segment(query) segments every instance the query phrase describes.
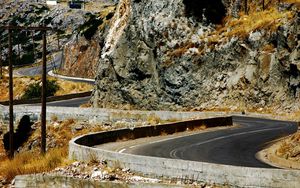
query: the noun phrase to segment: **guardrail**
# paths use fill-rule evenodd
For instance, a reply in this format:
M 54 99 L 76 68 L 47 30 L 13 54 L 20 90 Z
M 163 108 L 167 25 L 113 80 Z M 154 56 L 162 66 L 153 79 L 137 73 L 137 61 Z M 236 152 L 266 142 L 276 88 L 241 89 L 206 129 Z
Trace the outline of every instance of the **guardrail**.
M 86 146 L 90 146 L 102 144 L 119 140 L 143 138 L 144 137 L 158 136 L 162 134 L 171 134 L 179 132 L 183 132 L 187 130 L 193 130 L 198 128 L 202 126 L 210 127 L 223 126 L 228 126 L 233 124 L 232 117 L 217 117 L 215 118 L 203 119 L 184 121 L 172 123 L 163 124 L 152 126 L 137 127 L 132 129 L 127 128 L 105 132 L 103 132 L 87 135 L 76 139 L 75 142 L 77 144 Z
M 106 160 L 110 166 L 117 166 L 123 168 L 129 168 L 133 171 L 140 172 L 144 174 L 159 177 L 164 177 L 175 178 L 182 177 L 199 181 L 210 182 L 221 184 L 227 184 L 231 186 L 238 187 L 300 187 L 300 171 L 293 170 L 271 169 L 267 169 L 244 167 L 233 166 L 190 161 L 176 159 L 172 159 L 135 155 L 110 151 L 98 148 L 90 147 L 96 144 L 100 144 L 112 141 L 123 137 L 120 135 L 124 134 L 129 138 L 138 138 L 142 136 L 155 135 L 164 130 L 170 128 L 170 133 L 182 126 L 186 126 L 190 123 L 192 124 L 196 121 L 188 121 L 184 123 L 171 124 L 162 125 L 157 131 L 156 126 L 148 127 L 143 127 L 132 129 L 124 129 L 107 132 L 94 133 L 78 137 L 70 141 L 69 146 L 69 158 L 77 160 L 89 160 L 91 159 Z M 219 125 L 227 125 L 231 121 L 225 120 L 231 117 L 224 117 L 224 121 L 220 121 Z M 181 128 L 186 129 L 187 127 Z

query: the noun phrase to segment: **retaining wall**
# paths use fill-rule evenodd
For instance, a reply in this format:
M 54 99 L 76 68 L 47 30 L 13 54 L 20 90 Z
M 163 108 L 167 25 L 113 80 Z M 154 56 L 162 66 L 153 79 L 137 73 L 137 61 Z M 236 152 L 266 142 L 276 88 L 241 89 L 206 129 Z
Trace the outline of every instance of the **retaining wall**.
M 124 168 L 130 168 L 132 171 L 141 172 L 147 175 L 154 176 L 163 176 L 173 178 L 183 177 L 201 181 L 223 184 L 227 184 L 234 187 L 300 187 L 300 171 L 294 170 L 271 169 L 257 168 L 242 167 L 207 163 L 182 160 L 153 157 L 134 155 L 109 151 L 97 148 L 87 147 L 96 144 L 100 144 L 104 142 L 111 141 L 111 137 L 115 137 L 119 134 L 124 132 L 128 134 L 129 130 L 123 130 L 112 131 L 107 133 L 99 133 L 91 134 L 79 137 L 72 140 L 69 145 L 69 156 L 71 159 L 82 160 L 86 161 L 91 159 L 106 160 L 109 165 Z M 145 128 L 146 132 L 149 128 Z
M 71 118 L 81 120 L 85 120 L 91 123 L 98 123 L 110 121 L 118 121 L 122 120 L 129 121 L 146 121 L 150 118 L 158 119 L 163 121 L 172 120 L 182 120 L 199 118 L 216 117 L 225 115 L 226 113 L 218 112 L 220 113 L 212 112 L 183 112 L 161 111 L 131 111 L 112 109 L 88 108 L 61 107 L 48 106 L 46 111 L 47 113 L 46 119 L 49 120 L 54 116 L 55 116 L 60 120 Z M 33 106 L 19 105 L 14 107 L 14 115 L 16 122 L 20 119 L 25 115 L 29 115 L 31 120 L 36 121 L 40 119 L 41 106 Z M 0 105 L 0 119 L 5 122 L 8 122 L 9 118 L 9 111 L 7 106 Z
M 84 179 L 75 178 L 66 176 L 56 175 L 47 175 L 38 174 L 34 175 L 24 175 L 16 176 L 13 187 L 18 188 L 27 188 L 29 187 L 34 188 L 32 187 L 40 188 L 51 188 L 55 187 L 60 188 L 60 187 L 67 188 L 72 188 L 76 187 L 85 188 L 142 188 L 150 188 L 154 187 L 159 188 L 181 188 L 184 186 L 168 185 L 164 184 L 146 183 L 133 183 L 117 182 L 103 181 L 99 181 Z

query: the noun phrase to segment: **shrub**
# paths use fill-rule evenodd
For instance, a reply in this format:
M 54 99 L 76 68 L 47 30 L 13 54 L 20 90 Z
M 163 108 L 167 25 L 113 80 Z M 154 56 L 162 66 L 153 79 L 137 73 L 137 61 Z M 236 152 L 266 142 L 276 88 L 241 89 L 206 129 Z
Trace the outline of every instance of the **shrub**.
M 215 1 L 207 0 L 200 0 L 202 1 L 196 0 L 183 0 L 184 6 L 185 4 L 185 9 L 187 16 L 191 16 L 194 17 L 200 21 L 203 21 L 204 17 L 203 18 L 203 14 L 209 23 L 217 24 L 221 23 L 226 14 L 226 10 L 221 0 L 213 0 Z
M 40 82 L 35 82 L 37 83 L 30 84 L 25 91 L 24 96 L 23 94 L 22 99 L 26 99 L 39 98 L 41 97 L 42 86 L 41 86 Z M 59 90 L 59 86 L 56 81 L 57 80 L 47 80 L 46 86 L 46 95 L 47 97 L 52 96 Z
M 89 17 L 87 21 L 78 28 L 79 32 L 83 35 L 84 35 L 87 40 L 91 40 L 91 39 L 97 31 L 99 26 L 103 23 L 103 20 L 95 15 L 91 14 L 88 14 L 85 16 Z

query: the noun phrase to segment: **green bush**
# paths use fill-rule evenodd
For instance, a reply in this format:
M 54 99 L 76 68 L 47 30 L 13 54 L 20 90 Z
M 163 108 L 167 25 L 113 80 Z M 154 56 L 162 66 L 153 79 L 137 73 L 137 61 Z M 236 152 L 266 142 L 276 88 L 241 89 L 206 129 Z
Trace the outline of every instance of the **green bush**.
M 25 91 L 24 96 L 23 94 L 22 99 L 26 99 L 39 98 L 41 97 L 42 87 L 40 83 L 41 82 L 35 82 L 37 83 L 30 84 Z M 55 80 L 47 80 L 46 86 L 46 95 L 47 97 L 52 96 L 59 90 L 59 86 Z
M 97 31 L 99 26 L 103 23 L 103 20 L 95 15 L 93 14 L 88 13 L 87 15 L 86 13 L 86 17 L 88 17 L 88 19 L 84 24 L 80 25 L 78 29 L 80 34 L 86 36 L 84 37 L 88 40 L 92 40 L 91 39 Z

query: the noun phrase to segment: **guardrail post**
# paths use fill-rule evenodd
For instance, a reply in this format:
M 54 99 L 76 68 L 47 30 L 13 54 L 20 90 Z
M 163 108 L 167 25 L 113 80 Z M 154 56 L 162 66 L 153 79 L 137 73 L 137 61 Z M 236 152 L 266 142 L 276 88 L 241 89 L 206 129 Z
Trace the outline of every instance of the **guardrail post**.
M 13 104 L 13 83 L 12 58 L 12 32 L 11 28 L 8 28 L 8 36 L 9 54 L 9 157 L 11 160 L 14 156 L 14 146 L 13 148 L 14 142 L 14 129 Z

